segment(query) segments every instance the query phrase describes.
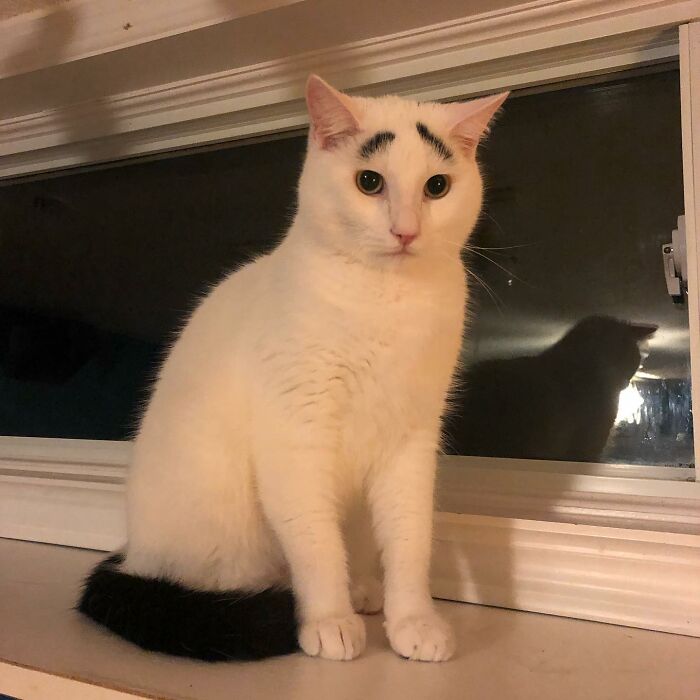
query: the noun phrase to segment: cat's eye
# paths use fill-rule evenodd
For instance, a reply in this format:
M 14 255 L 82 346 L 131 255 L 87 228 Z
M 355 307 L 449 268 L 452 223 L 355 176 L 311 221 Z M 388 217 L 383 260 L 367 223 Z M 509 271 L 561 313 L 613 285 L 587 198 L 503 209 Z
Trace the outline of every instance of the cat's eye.
M 438 199 L 446 195 L 450 188 L 450 181 L 448 176 L 440 174 L 430 177 L 426 182 L 424 188 L 424 193 L 426 197 L 433 199 Z
M 356 182 L 359 190 L 365 194 L 370 195 L 378 194 L 382 191 L 384 184 L 384 179 L 382 175 L 374 171 L 368 170 L 358 171 L 356 178 Z

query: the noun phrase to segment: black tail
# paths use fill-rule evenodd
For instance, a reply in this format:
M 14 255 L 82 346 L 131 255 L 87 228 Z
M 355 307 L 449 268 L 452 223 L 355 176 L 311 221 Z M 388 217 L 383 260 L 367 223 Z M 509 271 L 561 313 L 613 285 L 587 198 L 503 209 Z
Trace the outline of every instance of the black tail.
M 149 579 L 124 573 L 118 570 L 124 556 L 116 554 L 99 563 L 86 580 L 78 608 L 81 612 L 121 636 L 145 649 L 210 661 L 229 660 L 250 660 L 292 653 L 298 649 L 294 600 L 291 592 L 271 590 L 255 593 L 197 591 L 163 579 Z

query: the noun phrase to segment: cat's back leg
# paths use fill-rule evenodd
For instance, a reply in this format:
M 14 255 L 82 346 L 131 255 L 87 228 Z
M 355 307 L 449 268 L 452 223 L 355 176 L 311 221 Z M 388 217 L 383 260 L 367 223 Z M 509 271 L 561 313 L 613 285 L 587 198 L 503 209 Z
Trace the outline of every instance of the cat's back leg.
M 284 557 L 275 537 L 263 515 L 257 498 L 247 439 L 243 427 L 236 424 L 235 415 L 225 418 L 207 414 L 204 401 L 199 416 L 172 400 L 164 411 L 158 411 L 158 401 L 153 404 L 154 413 L 146 417 L 135 446 L 128 486 L 128 540 L 124 569 L 134 574 L 174 578 L 188 585 L 211 590 L 259 589 L 283 583 L 285 575 Z

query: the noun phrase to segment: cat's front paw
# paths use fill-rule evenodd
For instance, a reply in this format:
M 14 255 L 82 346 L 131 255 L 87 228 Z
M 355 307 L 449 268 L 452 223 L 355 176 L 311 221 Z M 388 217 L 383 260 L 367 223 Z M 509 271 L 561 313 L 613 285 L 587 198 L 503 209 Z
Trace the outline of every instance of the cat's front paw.
M 384 623 L 392 649 L 399 655 L 410 660 L 427 661 L 445 661 L 451 658 L 455 650 L 455 640 L 451 627 L 435 611 L 426 614 L 410 615 Z
M 381 582 L 376 578 L 369 576 L 359 578 L 353 582 L 350 588 L 351 598 L 355 612 L 362 614 L 375 614 L 381 611 L 383 606 L 383 587 Z
M 345 616 L 306 621 L 301 626 L 299 634 L 299 645 L 306 654 L 333 660 L 351 660 L 361 654 L 365 647 L 366 642 L 364 621 L 357 613 Z

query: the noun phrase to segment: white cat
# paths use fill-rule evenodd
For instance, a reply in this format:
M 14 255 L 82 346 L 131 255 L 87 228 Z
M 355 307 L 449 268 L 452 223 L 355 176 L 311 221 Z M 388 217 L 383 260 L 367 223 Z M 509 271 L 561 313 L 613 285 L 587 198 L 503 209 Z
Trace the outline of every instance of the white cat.
M 136 440 L 128 487 L 128 543 L 124 553 L 103 563 L 88 580 L 80 608 L 93 618 L 145 647 L 207 658 L 251 658 L 276 653 L 274 624 L 261 632 L 257 614 L 211 623 L 247 626 L 228 632 L 236 641 L 212 656 L 213 643 L 176 637 L 202 621 L 194 611 L 188 623 L 175 623 L 183 603 L 157 603 L 156 584 L 163 584 L 179 601 L 202 592 L 223 592 L 207 600 L 239 607 L 252 604 L 267 592 L 293 588 L 297 619 L 291 627 L 306 654 L 333 659 L 354 659 L 365 647 L 364 621 L 355 613 L 379 611 L 382 599 L 372 538 L 381 552 L 386 629 L 391 646 L 401 657 L 429 661 L 447 660 L 454 652 L 453 634 L 434 609 L 428 585 L 435 468 L 443 412 L 462 337 L 467 285 L 459 253 L 479 215 L 483 190 L 475 156 L 477 145 L 506 93 L 457 104 L 418 103 L 393 97 L 351 98 L 312 75 L 306 93 L 311 122 L 307 157 L 299 184 L 298 212 L 280 247 L 228 276 L 198 306 L 166 359 Z M 265 207 L 265 182 L 260 183 L 260 206 Z M 134 601 L 131 584 L 145 586 Z M 223 632 L 218 645 L 229 644 Z

